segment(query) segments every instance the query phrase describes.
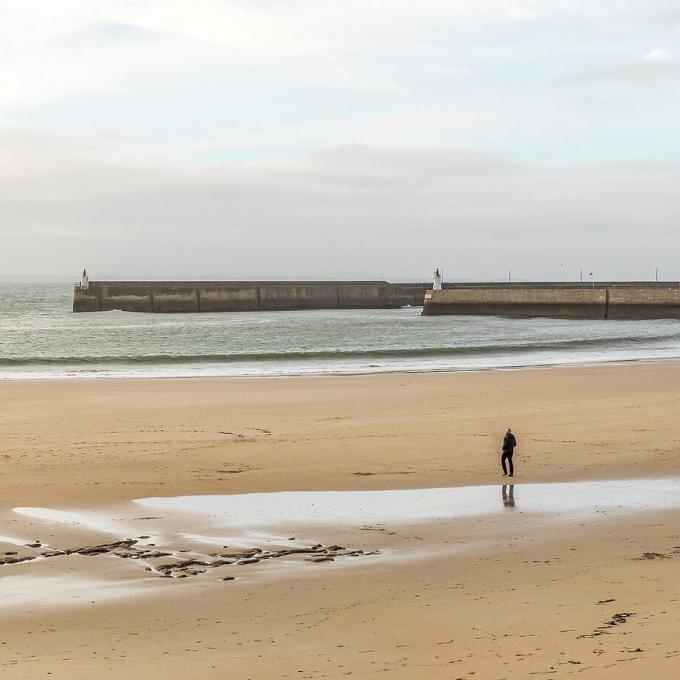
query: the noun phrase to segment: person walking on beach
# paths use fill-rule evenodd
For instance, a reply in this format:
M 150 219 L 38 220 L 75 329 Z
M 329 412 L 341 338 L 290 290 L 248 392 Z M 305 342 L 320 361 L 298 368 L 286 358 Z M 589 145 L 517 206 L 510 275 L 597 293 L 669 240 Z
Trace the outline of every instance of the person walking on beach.
M 510 428 L 508 428 L 503 439 L 502 448 L 501 463 L 503 471 L 503 476 L 508 476 L 508 470 L 506 467 L 506 459 L 508 463 L 509 473 L 510 478 L 514 476 L 513 457 L 514 449 L 517 445 L 517 441 Z

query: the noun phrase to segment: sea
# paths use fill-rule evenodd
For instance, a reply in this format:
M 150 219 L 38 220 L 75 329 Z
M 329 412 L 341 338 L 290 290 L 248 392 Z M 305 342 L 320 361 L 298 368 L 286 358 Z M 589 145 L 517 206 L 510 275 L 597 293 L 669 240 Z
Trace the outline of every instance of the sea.
M 59 283 L 0 283 L 0 380 L 170 377 L 287 376 L 405 372 L 472 371 L 528 367 L 680 359 L 680 320 L 637 321 L 536 319 L 460 316 L 422 317 L 419 306 L 388 310 L 332 310 L 281 312 L 178 314 L 148 314 L 117 311 L 72 314 L 72 285 Z

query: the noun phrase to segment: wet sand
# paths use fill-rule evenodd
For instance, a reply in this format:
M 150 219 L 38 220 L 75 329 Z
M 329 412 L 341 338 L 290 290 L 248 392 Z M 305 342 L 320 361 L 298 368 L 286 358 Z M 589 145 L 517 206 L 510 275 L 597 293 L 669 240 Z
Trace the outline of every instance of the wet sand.
M 637 478 L 680 476 L 680 367 L 666 364 L 637 365 L 463 374 L 400 375 L 321 379 L 5 383 L 0 386 L 0 423 L 2 430 L 0 551 L 25 555 L 101 544 L 109 521 L 124 522 L 131 506 L 139 517 L 163 516 L 165 509 L 131 504 L 133 498 L 304 490 L 411 489 L 498 483 L 491 495 L 497 511 L 446 518 L 441 511 L 406 522 L 395 516 L 338 517 L 314 529 L 286 518 L 275 537 L 258 537 L 266 551 L 320 543 L 319 552 L 207 568 L 180 580 L 144 570 L 199 550 L 185 530 L 164 547 L 153 520 L 139 520 L 134 550 L 171 550 L 173 556 L 138 560 L 104 553 L 70 555 L 0 566 L 4 606 L 0 607 L 0 668 L 4 678 L 182 678 L 192 675 L 241 678 L 342 677 L 524 678 L 538 676 L 612 678 L 624 673 L 674 679 L 680 666 L 680 612 L 676 583 L 680 574 L 680 511 L 656 502 L 629 512 L 625 484 L 617 501 L 581 516 L 570 505 L 578 487 L 555 486 L 554 505 L 531 508 L 531 482 L 630 478 L 630 500 L 645 494 Z M 518 433 L 516 486 L 503 492 L 497 459 L 498 440 L 507 424 Z M 50 522 L 48 517 L 12 512 L 16 506 L 100 515 L 101 524 Z M 231 549 L 205 542 L 206 522 L 196 521 L 203 561 L 212 561 Z M 217 533 L 231 548 L 245 539 Z M 331 549 L 333 561 L 310 561 Z M 38 538 L 40 548 L 22 545 Z

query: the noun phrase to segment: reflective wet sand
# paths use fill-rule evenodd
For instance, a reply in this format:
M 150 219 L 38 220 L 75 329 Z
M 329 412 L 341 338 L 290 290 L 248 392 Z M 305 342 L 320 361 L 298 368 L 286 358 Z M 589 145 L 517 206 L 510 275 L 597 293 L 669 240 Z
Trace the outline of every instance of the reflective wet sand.
M 407 490 L 291 492 L 139 499 L 123 506 L 90 510 L 18 507 L 11 512 L 15 530 L 33 538 L 24 542 L 0 540 L 0 575 L 6 576 L 0 589 L 0 609 L 25 604 L 91 604 L 112 598 L 164 593 L 162 579 L 190 579 L 210 584 L 222 580 L 298 578 L 311 570 L 366 567 L 488 550 L 503 533 L 514 532 L 516 542 L 546 540 L 578 522 L 584 527 L 593 522 L 680 508 L 680 479 L 670 479 L 542 484 L 514 484 Z

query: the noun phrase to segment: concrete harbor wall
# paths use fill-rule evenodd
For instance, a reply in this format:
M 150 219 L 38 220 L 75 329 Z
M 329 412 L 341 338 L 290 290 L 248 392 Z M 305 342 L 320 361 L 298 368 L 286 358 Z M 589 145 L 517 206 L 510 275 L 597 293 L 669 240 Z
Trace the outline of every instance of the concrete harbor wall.
M 294 281 L 232 282 L 151 282 L 91 281 L 88 286 L 76 285 L 74 289 L 73 312 L 86 312 L 116 310 L 153 313 L 223 312 L 322 309 L 380 309 L 395 308 L 405 305 L 422 306 L 426 289 L 432 286 L 425 283 L 392 284 L 384 281 L 342 281 L 316 282 Z
M 423 306 L 423 315 L 493 315 L 515 317 L 550 317 L 596 319 L 633 319 L 680 318 L 680 283 L 618 282 L 591 284 L 557 283 L 495 283 L 445 284 L 444 289 L 433 291 L 429 283 L 389 283 L 385 281 L 269 281 L 249 282 L 171 281 L 167 282 L 93 281 L 87 286 L 76 285 L 74 289 L 73 312 L 86 312 L 114 310 L 153 313 L 181 313 L 333 309 L 386 309 L 404 306 Z
M 555 283 L 535 284 L 529 283 L 499 284 L 456 284 L 443 290 L 427 291 L 424 298 L 423 315 L 491 315 L 513 317 L 548 317 L 590 319 L 647 319 L 680 318 L 680 283 L 612 282 L 593 285 Z

